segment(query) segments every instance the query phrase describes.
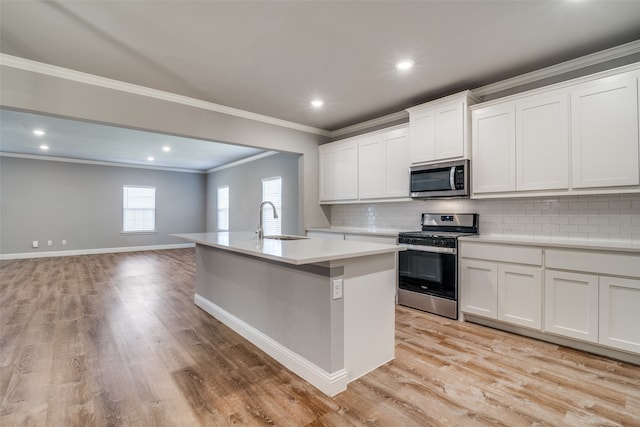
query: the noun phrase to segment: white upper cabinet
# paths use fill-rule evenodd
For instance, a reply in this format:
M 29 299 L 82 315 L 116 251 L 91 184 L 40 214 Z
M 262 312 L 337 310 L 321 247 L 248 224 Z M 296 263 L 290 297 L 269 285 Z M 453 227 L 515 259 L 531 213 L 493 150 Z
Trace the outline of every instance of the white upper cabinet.
M 446 160 L 469 159 L 468 113 L 466 108 L 475 101 L 467 91 L 454 95 L 407 109 L 410 115 L 411 155 L 411 163 L 415 164 Z
M 557 91 L 552 93 L 529 97 L 521 102 L 516 102 L 516 149 L 516 190 L 532 190 L 569 189 L 569 124 L 568 95 L 563 91 Z
M 472 132 L 473 136 L 473 158 L 472 163 L 473 189 L 475 193 L 515 191 L 515 108 L 512 103 L 490 106 L 473 112 Z
M 319 181 L 320 187 L 320 201 L 337 201 L 356 200 L 358 197 L 358 147 L 357 142 L 353 141 L 328 144 L 319 147 L 320 169 L 320 177 Z
M 408 128 L 405 124 L 395 127 L 358 136 L 320 146 L 319 150 L 320 162 L 320 201 L 325 203 L 356 202 L 360 200 L 404 200 L 409 198 L 410 152 Z
M 403 198 L 409 197 L 409 144 L 408 131 L 407 126 L 368 136 L 358 138 L 359 158 L 359 200 L 374 199 Z
M 358 146 L 360 161 L 358 168 L 359 178 L 359 198 L 375 198 L 382 197 L 384 190 L 384 176 L 381 172 L 383 171 L 385 160 L 383 143 L 380 135 L 377 135 L 364 138 L 358 142 Z
M 473 106 L 471 110 L 472 132 L 472 198 L 513 197 L 573 194 L 595 194 L 640 192 L 640 168 L 638 127 L 640 122 L 638 109 L 640 64 L 634 64 L 620 69 L 578 79 Z
M 384 158 L 383 177 L 384 175 L 383 188 L 383 197 L 389 197 L 394 198 L 401 197 L 409 197 L 410 163 L 410 144 L 409 131 L 407 127 L 403 127 L 382 134 L 382 138 Z
M 573 187 L 578 188 L 636 185 L 640 183 L 638 156 L 638 90 L 636 73 L 627 73 L 602 79 L 595 82 L 578 85 L 571 91 L 572 121 L 572 143 Z

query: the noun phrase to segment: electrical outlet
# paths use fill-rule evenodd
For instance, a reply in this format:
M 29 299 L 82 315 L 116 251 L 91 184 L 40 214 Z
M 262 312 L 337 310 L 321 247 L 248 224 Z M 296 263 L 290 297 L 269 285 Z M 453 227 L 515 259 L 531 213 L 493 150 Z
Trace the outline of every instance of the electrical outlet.
M 39 246 L 39 242 L 36 240 L 35 239 L 32 243 L 32 247 L 34 248 L 38 248 Z
M 47 244 L 48 246 L 52 246 L 53 243 L 52 240 L 48 240 Z
M 343 279 L 333 279 L 332 282 L 332 299 L 334 300 L 341 299 L 343 296 Z
M 67 240 L 64 240 L 64 238 L 61 242 L 62 245 L 66 245 L 67 244 Z

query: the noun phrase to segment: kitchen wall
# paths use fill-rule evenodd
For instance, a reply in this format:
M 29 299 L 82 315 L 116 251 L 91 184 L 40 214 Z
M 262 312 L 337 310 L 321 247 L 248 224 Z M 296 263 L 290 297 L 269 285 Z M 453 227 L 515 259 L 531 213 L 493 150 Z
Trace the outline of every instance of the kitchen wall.
M 229 205 L 230 212 L 229 223 L 230 231 L 255 231 L 259 222 L 259 206 L 262 201 L 262 179 L 279 176 L 282 178 L 282 208 L 280 214 L 283 234 L 300 234 L 304 228 L 298 214 L 299 210 L 298 163 L 301 155 L 288 153 L 278 153 L 271 156 L 230 168 L 211 173 L 207 177 L 207 198 L 206 217 L 207 231 L 217 231 L 217 188 L 221 186 L 229 186 Z
M 0 251 L 0 255 L 13 254 L 162 245 L 186 243 L 180 239 L 169 237 L 171 233 L 201 232 L 205 230 L 206 176 L 202 174 L 173 172 L 147 169 L 19 158 L 0 156 Z M 122 185 L 156 186 L 156 234 L 132 235 L 122 235 Z M 31 246 L 33 240 L 39 240 L 39 248 L 34 250 Z M 53 246 L 47 246 L 47 240 L 52 240 Z M 63 239 L 67 241 L 66 245 L 60 244 Z
M 331 209 L 332 227 L 362 227 L 373 230 L 384 229 L 416 230 L 420 228 L 419 221 L 421 212 L 471 212 L 480 214 L 480 233 L 498 235 L 533 236 L 594 240 L 608 240 L 625 242 L 640 243 L 640 194 L 627 195 L 572 196 L 549 198 L 532 198 L 481 200 L 462 199 L 414 201 L 401 203 L 392 203 L 333 205 Z

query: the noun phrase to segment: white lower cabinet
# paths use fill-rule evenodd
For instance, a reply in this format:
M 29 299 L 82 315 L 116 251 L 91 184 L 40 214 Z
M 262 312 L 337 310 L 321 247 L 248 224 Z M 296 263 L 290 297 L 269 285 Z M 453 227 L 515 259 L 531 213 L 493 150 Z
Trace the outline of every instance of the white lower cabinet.
M 542 250 L 523 247 L 511 247 L 496 245 L 479 245 L 468 243 L 462 243 L 461 250 L 460 272 L 461 276 L 461 310 L 466 313 L 499 320 L 520 326 L 540 330 L 542 317 Z M 499 259 L 508 262 L 494 262 Z M 531 265 L 514 264 L 523 263 Z
M 461 283 L 462 305 L 462 311 L 468 313 L 490 318 L 497 318 L 497 289 L 498 285 L 497 264 L 492 262 L 465 259 L 461 261 Z
M 598 342 L 598 275 L 562 271 L 546 270 L 545 275 L 545 322 L 544 331 L 553 333 L 594 343 Z
M 542 326 L 542 268 L 534 267 L 510 265 L 498 265 L 498 319 L 514 324 L 539 330 Z
M 482 318 L 539 331 L 544 335 L 561 337 L 568 343 L 576 340 L 597 345 L 591 347 L 592 351 L 604 347 L 640 355 L 640 253 L 599 249 L 578 249 L 460 240 L 460 272 L 461 311 L 482 324 Z
M 599 279 L 599 342 L 604 345 L 634 352 L 640 353 L 640 279 L 630 279 L 602 276 Z

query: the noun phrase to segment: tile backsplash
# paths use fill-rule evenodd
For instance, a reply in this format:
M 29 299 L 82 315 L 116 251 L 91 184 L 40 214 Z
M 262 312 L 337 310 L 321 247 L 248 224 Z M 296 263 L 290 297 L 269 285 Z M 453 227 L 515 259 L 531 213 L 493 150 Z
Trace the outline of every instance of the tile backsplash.
M 351 227 L 366 228 L 370 230 L 382 229 L 419 230 L 419 221 L 421 212 L 461 212 L 480 213 L 480 234 L 527 236 L 583 240 L 607 240 L 623 242 L 640 243 L 640 194 L 621 194 L 619 195 L 587 196 L 569 196 L 549 198 L 532 198 L 475 200 L 467 199 L 417 200 L 409 202 L 333 205 L 331 209 L 331 221 L 333 227 Z

